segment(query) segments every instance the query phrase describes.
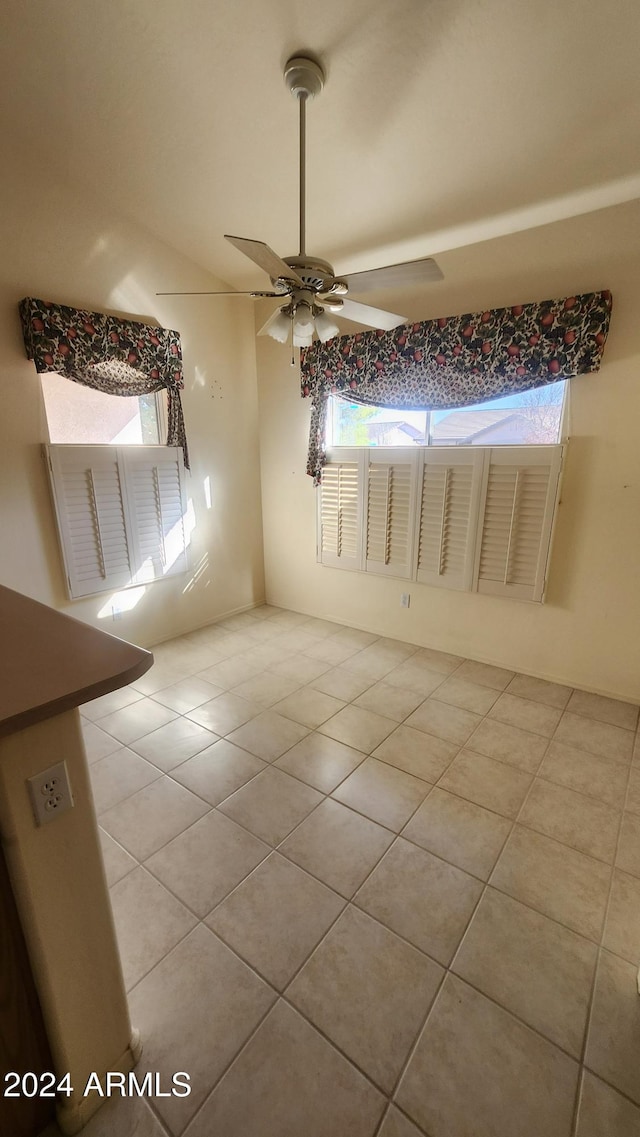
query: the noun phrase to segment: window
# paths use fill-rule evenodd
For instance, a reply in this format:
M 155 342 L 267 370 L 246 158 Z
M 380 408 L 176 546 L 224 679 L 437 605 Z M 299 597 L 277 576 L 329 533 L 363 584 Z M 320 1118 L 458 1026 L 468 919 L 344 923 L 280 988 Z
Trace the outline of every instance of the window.
M 318 503 L 318 561 L 328 566 L 382 574 L 441 587 L 537 601 L 543 600 L 555 505 L 558 493 L 563 446 L 487 447 L 341 448 L 333 450 L 324 469 Z
M 79 384 L 57 373 L 46 373 L 41 376 L 41 382 L 50 442 L 57 444 L 102 444 L 125 445 L 137 444 L 156 445 L 160 443 L 162 409 L 159 394 L 149 394 L 138 397 L 113 395 Z
M 566 383 L 562 381 L 541 388 L 493 399 L 473 406 L 430 411 L 413 411 L 363 406 L 335 396 L 330 398 L 327 431 L 327 448 L 339 446 L 392 447 L 450 446 L 547 445 L 559 443 Z
M 45 448 L 69 593 L 72 599 L 161 579 L 187 570 L 189 534 L 182 448 L 161 446 L 52 445 Z

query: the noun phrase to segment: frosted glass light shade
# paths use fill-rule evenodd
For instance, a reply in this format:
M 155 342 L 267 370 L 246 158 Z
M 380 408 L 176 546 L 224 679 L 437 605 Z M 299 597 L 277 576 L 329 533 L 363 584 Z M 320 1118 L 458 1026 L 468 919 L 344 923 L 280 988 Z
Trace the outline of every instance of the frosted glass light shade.
M 281 309 L 274 318 L 271 318 L 258 334 L 266 334 L 275 340 L 280 343 L 285 343 L 288 338 L 291 326 L 291 319 Z
M 293 344 L 297 347 L 306 347 L 311 346 L 313 339 L 312 333 L 305 335 L 301 335 L 294 330 L 293 337 Z
M 314 327 L 314 320 L 313 315 L 309 306 L 305 301 L 297 305 L 294 320 L 294 333 L 300 336 L 306 336 L 313 335 Z
M 335 336 L 339 333 L 339 328 L 324 311 L 319 311 L 315 317 L 315 323 L 318 336 L 323 343 Z

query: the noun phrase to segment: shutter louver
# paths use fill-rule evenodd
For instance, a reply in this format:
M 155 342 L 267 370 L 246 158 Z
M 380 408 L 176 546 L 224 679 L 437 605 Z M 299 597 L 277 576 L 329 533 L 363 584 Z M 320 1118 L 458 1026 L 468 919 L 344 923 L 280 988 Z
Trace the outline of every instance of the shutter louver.
M 366 542 L 366 567 L 368 571 L 402 577 L 410 577 L 412 569 L 412 549 L 416 461 L 390 462 L 371 455 L 368 473 Z
M 551 525 L 560 467 L 561 447 L 555 447 L 552 453 L 538 454 L 538 461 L 520 465 L 514 458 L 513 451 L 509 455 L 492 451 L 486 486 L 483 523 L 477 570 L 477 590 L 483 592 L 531 600 L 541 600 L 544 587 L 544 577 L 551 533 Z
M 320 507 L 320 536 L 319 540 L 320 556 L 322 563 L 339 567 L 360 568 L 360 550 L 361 508 L 360 503 L 361 465 L 358 461 L 328 464 L 323 468 Z
M 131 560 L 126 528 L 116 447 L 59 446 L 50 448 L 49 455 L 55 504 L 70 594 L 73 598 L 88 595 L 107 589 L 123 587 L 131 581 Z
M 448 456 L 443 460 L 439 457 L 425 456 L 422 483 L 422 495 L 419 521 L 417 579 L 422 582 L 452 589 L 469 589 L 472 580 L 475 546 L 476 516 L 482 466 L 482 455 L 476 452 L 465 458 Z

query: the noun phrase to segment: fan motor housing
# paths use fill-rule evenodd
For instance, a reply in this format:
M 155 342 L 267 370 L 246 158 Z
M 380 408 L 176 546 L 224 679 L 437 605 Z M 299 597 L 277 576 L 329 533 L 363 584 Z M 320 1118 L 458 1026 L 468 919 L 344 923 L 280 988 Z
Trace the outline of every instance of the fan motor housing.
M 305 256 L 301 257 L 284 257 L 285 262 L 293 269 L 303 281 L 307 288 L 317 294 L 328 291 L 336 280 L 333 268 L 330 263 L 322 259 Z

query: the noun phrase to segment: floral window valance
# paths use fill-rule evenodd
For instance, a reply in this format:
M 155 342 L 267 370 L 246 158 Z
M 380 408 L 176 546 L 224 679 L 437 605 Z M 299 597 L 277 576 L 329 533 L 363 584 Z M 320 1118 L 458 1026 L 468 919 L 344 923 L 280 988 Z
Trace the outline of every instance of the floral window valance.
M 185 466 L 189 464 L 180 391 L 184 386 L 180 338 L 177 332 L 130 320 L 51 303 L 32 298 L 24 298 L 19 307 L 27 356 L 34 361 L 37 373 L 57 372 L 78 383 L 113 395 L 138 397 L 165 388 L 168 394 L 168 421 L 167 446 L 183 446 Z
M 319 483 L 324 460 L 324 438 L 328 395 L 337 394 L 361 404 L 407 409 L 440 409 L 465 406 L 538 387 L 599 369 L 608 333 L 612 303 L 610 291 L 605 291 L 402 325 L 388 332 L 372 331 L 337 337 L 324 344 L 318 341 L 301 353 L 301 395 L 313 398 L 307 472 Z

